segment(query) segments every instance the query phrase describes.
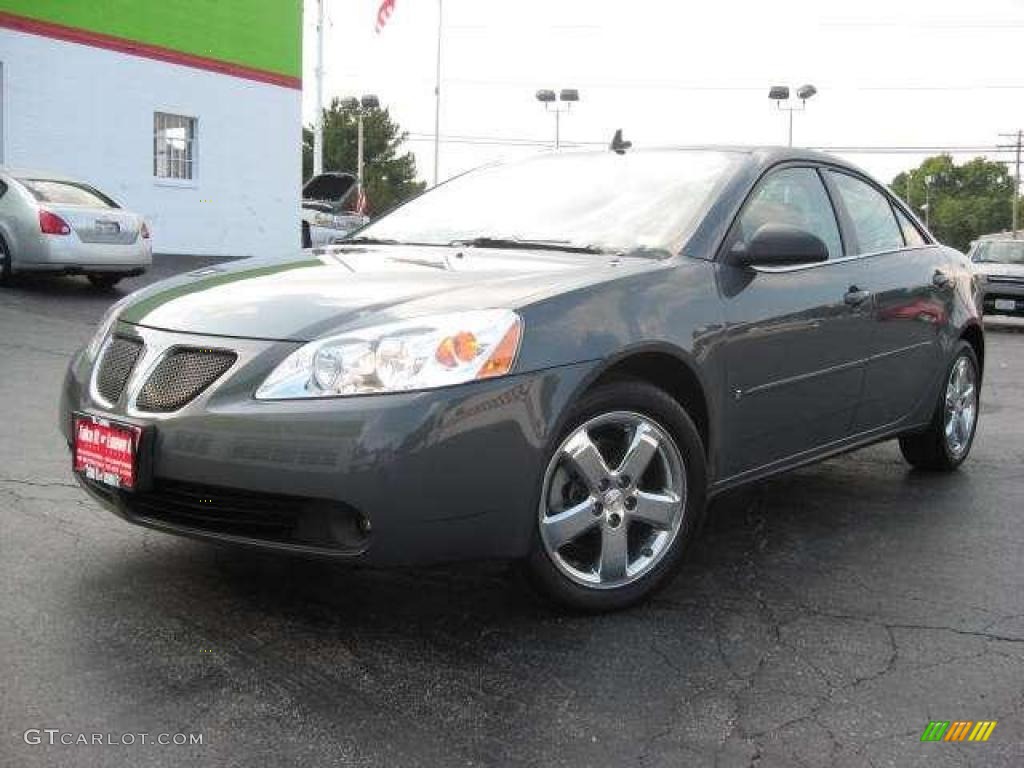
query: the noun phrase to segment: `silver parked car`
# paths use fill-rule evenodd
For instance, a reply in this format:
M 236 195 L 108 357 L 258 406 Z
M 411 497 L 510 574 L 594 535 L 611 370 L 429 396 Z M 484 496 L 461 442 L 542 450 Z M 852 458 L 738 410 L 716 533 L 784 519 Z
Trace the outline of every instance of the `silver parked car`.
M 150 232 L 142 216 L 123 209 L 114 199 L 90 185 L 81 181 L 47 172 L 24 171 L 0 168 L 0 283 L 16 272 L 44 272 L 60 274 L 84 274 L 97 287 L 110 288 L 122 278 L 142 274 L 152 263 Z
M 1009 233 L 982 236 L 971 244 L 969 255 L 976 273 L 983 278 L 984 292 L 984 313 L 989 314 L 1024 316 L 1024 237 L 1015 238 Z
M 312 177 L 303 185 L 301 211 L 301 244 L 303 248 L 317 247 L 334 243 L 343 239 L 352 232 L 368 223 L 369 217 L 359 211 L 358 194 L 356 178 L 353 174 L 337 172 L 327 172 Z

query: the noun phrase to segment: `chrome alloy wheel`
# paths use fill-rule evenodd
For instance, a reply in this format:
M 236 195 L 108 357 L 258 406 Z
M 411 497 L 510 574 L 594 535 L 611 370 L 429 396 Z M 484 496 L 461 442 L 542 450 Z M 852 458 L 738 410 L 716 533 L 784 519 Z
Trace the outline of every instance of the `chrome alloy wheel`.
M 601 589 L 620 587 L 636 581 L 657 565 L 669 550 L 682 525 L 686 503 L 687 481 L 682 455 L 669 433 L 649 418 L 634 412 L 616 411 L 594 417 L 575 429 L 561 444 L 547 467 L 539 511 L 539 530 L 547 554 L 559 571 L 580 585 Z
M 959 459 L 966 451 L 969 446 L 974 430 L 978 407 L 977 378 L 974 366 L 966 356 L 961 356 L 953 366 L 947 384 L 945 400 L 944 431 L 947 449 L 954 458 Z

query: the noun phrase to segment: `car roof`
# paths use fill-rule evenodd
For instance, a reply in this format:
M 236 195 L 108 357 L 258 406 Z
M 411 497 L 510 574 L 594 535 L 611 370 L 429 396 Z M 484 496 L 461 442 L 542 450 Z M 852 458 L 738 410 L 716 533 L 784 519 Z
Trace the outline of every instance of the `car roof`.
M 16 168 L 5 166 L 0 166 L 0 174 L 6 175 L 16 179 L 36 179 L 82 183 L 87 183 L 82 180 L 63 174 L 39 169 L 21 168 Z
M 706 144 L 702 145 L 675 145 L 640 147 L 635 146 L 626 150 L 627 154 L 637 153 L 642 154 L 658 153 L 669 154 L 689 152 L 718 152 L 745 156 L 748 163 L 759 168 L 767 168 L 783 162 L 806 162 L 832 164 L 855 172 L 869 178 L 875 178 L 854 164 L 833 155 L 817 150 L 794 147 L 771 145 L 745 145 Z M 556 154 L 563 155 L 567 154 L 600 156 L 609 153 L 609 149 L 586 148 L 563 150 Z M 548 155 L 553 156 L 557 152 L 551 151 Z
M 992 241 L 1017 241 L 1024 240 L 1024 231 L 1019 231 L 1015 233 L 1008 231 L 1003 231 L 1003 232 L 979 235 L 979 236 L 975 238 L 975 242 Z

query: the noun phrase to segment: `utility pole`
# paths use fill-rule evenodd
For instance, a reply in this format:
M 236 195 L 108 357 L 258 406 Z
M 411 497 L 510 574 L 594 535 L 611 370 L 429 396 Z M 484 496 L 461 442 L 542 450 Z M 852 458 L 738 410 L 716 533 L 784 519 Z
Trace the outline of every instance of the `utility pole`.
M 323 48 L 324 26 L 324 0 L 317 0 L 316 45 L 315 94 L 316 108 L 314 126 L 313 175 L 320 175 L 323 171 Z
M 1014 189 L 1012 199 L 1012 228 L 1013 238 L 1016 239 L 1018 227 L 1018 201 L 1021 179 L 1020 175 L 1021 169 L 1022 134 L 1024 134 L 1021 130 L 1018 130 L 1016 136 L 1015 159 Z
M 1024 130 L 1019 130 L 1011 134 L 1000 134 L 1001 137 L 1013 139 L 1014 143 L 1009 145 L 1000 145 L 1000 148 L 1014 150 L 1015 154 L 1014 167 L 1014 182 L 1012 198 L 1012 211 L 1011 215 L 1012 223 L 1012 237 L 1016 240 L 1018 231 L 1018 222 L 1019 194 L 1021 179 L 1021 165 L 1022 143 L 1024 143 Z

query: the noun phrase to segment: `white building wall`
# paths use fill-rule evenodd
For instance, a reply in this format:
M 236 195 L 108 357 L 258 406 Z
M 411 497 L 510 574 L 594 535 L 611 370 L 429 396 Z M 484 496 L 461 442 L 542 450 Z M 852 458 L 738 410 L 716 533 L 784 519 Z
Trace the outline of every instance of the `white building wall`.
M 301 181 L 301 93 L 297 90 L 0 28 L 0 63 L 2 67 L 2 154 L 4 165 L 65 173 L 89 181 L 150 221 L 155 252 L 229 256 L 272 255 L 293 252 L 299 247 L 299 201 Z M 161 111 L 197 118 L 196 178 L 191 181 L 156 179 L 153 175 L 153 113 Z

